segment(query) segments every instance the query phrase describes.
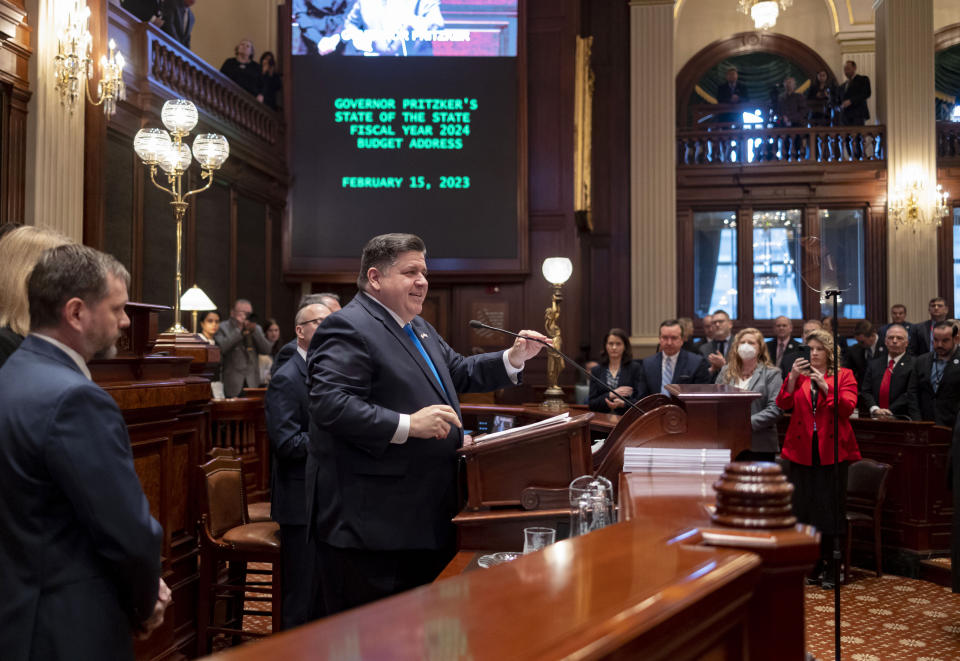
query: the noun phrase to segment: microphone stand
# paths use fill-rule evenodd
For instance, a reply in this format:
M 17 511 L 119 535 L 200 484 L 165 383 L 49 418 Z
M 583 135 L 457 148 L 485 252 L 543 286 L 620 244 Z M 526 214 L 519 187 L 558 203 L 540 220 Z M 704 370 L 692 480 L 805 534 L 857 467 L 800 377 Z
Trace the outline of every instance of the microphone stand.
M 559 350 L 553 347 L 548 341 L 533 337 L 521 335 L 508 330 L 488 325 L 476 320 L 472 320 L 467 324 L 472 328 L 479 329 L 481 328 L 522 339 L 539 343 L 545 346 L 549 350 L 560 356 L 566 363 L 571 365 L 599 385 L 607 392 L 612 394 L 642 415 L 646 412 L 634 403 L 625 398 L 611 388 L 603 381 L 593 375 L 571 358 Z
M 833 359 L 834 369 L 833 382 L 834 398 L 833 421 L 833 455 L 834 461 L 833 472 L 836 501 L 834 511 L 835 534 L 833 536 L 832 569 L 834 580 L 834 620 L 835 634 L 834 638 L 835 656 L 836 661 L 841 661 L 841 600 L 840 589 L 841 585 L 840 572 L 841 553 L 840 544 L 840 530 L 842 510 L 841 499 L 846 496 L 842 492 L 842 483 L 840 475 L 839 446 L 839 329 L 838 306 L 840 291 L 835 289 L 829 289 L 823 292 L 824 298 L 828 300 L 832 299 L 833 321 L 832 325 L 833 343 Z M 849 572 L 849 566 L 845 569 Z

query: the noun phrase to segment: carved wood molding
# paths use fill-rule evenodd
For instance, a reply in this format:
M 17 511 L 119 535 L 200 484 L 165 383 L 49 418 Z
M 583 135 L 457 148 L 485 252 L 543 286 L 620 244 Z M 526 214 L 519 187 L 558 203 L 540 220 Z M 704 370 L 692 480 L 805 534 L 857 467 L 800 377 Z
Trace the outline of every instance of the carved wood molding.
M 17 29 L 23 21 L 27 14 L 26 9 L 24 8 L 22 0 L 15 3 L 8 0 L 0 0 L 0 41 L 6 41 L 15 38 L 17 33 Z

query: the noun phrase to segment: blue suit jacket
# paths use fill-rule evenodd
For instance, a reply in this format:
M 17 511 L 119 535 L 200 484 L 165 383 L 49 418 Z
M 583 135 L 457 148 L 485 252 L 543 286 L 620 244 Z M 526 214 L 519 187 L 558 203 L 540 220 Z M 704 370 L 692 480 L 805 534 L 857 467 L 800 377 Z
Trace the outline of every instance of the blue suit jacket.
M 677 384 L 699 384 L 712 383 L 714 379 L 710 378 L 708 363 L 704 357 L 682 350 L 679 353 L 673 376 L 672 383 Z M 639 381 L 640 387 L 637 396 L 638 400 L 648 395 L 660 393 L 662 386 L 662 365 L 663 355 L 661 351 L 642 360 L 643 372 L 642 377 Z
M 431 325 L 418 316 L 411 323 L 443 381 L 446 395 L 417 349 L 385 308 L 361 293 L 339 312 L 328 317 L 316 331 L 309 350 L 307 365 L 311 402 L 311 435 L 307 471 L 308 515 L 312 535 L 334 547 L 382 550 L 449 548 L 455 540 L 452 520 L 459 504 L 457 489 L 457 449 L 462 445 L 462 430 L 454 425 L 445 439 L 408 438 L 405 444 L 391 444 L 401 413 L 411 414 L 429 405 L 448 404 L 460 415 L 457 392 L 488 391 L 511 384 L 500 352 L 464 357 L 453 351 Z
M 271 379 L 265 398 L 266 425 L 271 444 L 272 465 L 271 470 L 271 518 L 282 525 L 307 525 L 304 476 L 309 440 L 309 395 L 306 382 L 306 362 L 296 353 L 279 368 Z
M 86 378 L 64 352 L 44 340 L 29 336 L 0 370 L 0 508 L 0 581 L 5 595 L 0 601 L 0 654 L 5 660 L 44 659 L 133 659 L 131 625 L 145 621 L 157 600 L 162 534 L 161 526 L 153 519 L 134 467 L 127 427 L 115 402 L 106 392 Z

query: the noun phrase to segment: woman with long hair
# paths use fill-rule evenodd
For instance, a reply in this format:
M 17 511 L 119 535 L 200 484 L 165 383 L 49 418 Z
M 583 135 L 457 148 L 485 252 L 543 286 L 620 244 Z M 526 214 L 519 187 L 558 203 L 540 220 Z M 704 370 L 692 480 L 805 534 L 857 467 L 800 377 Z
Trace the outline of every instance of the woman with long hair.
M 821 533 L 821 559 L 810 578 L 821 582 L 822 587 L 830 590 L 840 578 L 833 573 L 832 550 L 835 536 L 846 533 L 845 500 L 848 465 L 861 457 L 849 418 L 857 404 L 858 392 L 857 383 L 851 370 L 833 365 L 833 339 L 828 331 L 816 330 L 806 335 L 805 342 L 810 352 L 809 360 L 802 357 L 795 361 L 776 401 L 781 410 L 792 412 L 782 451 L 788 478 L 794 486 L 793 509 L 799 522 L 814 525 Z M 841 498 L 838 504 L 833 480 L 834 448 L 834 413 L 837 417 L 839 425 L 839 465 L 841 480 Z M 834 392 L 834 375 L 836 369 L 840 392 Z
M 641 362 L 633 361 L 629 337 L 623 329 L 611 328 L 605 336 L 600 363 L 591 370 L 594 377 L 607 384 L 608 388 L 631 402 L 635 401 L 635 397 L 641 372 Z M 590 410 L 598 412 L 620 414 L 624 413 L 628 405 L 618 397 L 591 380 L 588 400 Z
M 35 226 L 21 226 L 4 233 L 0 242 L 0 366 L 18 348 L 23 339 L 30 332 L 30 318 L 27 291 L 27 280 L 38 260 L 45 250 L 73 242 L 69 238 L 54 230 Z
M 750 450 L 742 452 L 736 459 L 743 461 L 774 461 L 779 448 L 777 428 L 777 422 L 782 413 L 775 402 L 783 381 L 779 368 L 775 367 L 769 357 L 761 331 L 755 328 L 745 328 L 736 333 L 726 363 L 719 373 L 718 382 L 732 385 L 741 389 L 761 393 L 761 397 L 751 402 L 751 423 L 752 433 Z

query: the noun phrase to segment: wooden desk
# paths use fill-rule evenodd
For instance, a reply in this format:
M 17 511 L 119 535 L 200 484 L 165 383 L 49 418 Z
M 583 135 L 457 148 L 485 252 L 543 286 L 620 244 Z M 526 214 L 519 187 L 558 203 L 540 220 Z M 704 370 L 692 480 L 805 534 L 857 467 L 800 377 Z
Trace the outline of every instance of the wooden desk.
M 707 507 L 712 501 L 711 476 L 653 478 L 627 474 L 621 484 L 621 506 L 628 520 L 585 536 L 559 542 L 544 550 L 490 570 L 464 571 L 476 553 L 461 551 L 435 583 L 217 656 L 225 661 L 271 658 L 300 659 L 518 659 L 611 658 L 682 661 L 689 659 L 804 659 L 803 576 L 819 553 L 816 536 L 805 526 L 763 533 L 722 529 L 743 539 L 743 545 L 766 541 L 753 552 L 704 545 L 702 530 L 711 529 Z

